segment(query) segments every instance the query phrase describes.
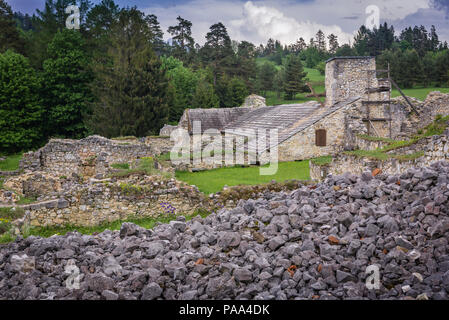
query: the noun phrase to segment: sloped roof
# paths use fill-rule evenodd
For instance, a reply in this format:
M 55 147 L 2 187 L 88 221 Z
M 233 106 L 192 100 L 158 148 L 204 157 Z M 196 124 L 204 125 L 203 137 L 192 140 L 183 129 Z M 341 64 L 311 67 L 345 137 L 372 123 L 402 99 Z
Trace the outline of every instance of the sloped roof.
M 192 134 L 193 128 L 193 122 L 197 121 L 201 122 L 201 133 L 209 129 L 216 129 L 220 131 L 224 129 L 227 124 L 231 123 L 255 108 L 243 107 L 237 107 L 235 108 L 221 108 L 199 109 L 186 109 L 178 125 L 188 130 L 190 134 Z
M 224 131 L 233 134 L 245 136 L 252 130 L 263 129 L 267 130 L 278 129 L 278 140 L 277 145 L 285 141 L 294 135 L 304 130 L 324 118 L 335 112 L 341 108 L 360 99 L 360 97 L 353 97 L 329 107 L 323 107 L 318 103 L 313 101 L 302 104 L 296 104 L 267 107 L 263 107 L 247 113 L 225 127 Z M 248 151 L 256 152 L 256 140 L 248 141 Z M 266 144 L 269 145 L 269 139 Z

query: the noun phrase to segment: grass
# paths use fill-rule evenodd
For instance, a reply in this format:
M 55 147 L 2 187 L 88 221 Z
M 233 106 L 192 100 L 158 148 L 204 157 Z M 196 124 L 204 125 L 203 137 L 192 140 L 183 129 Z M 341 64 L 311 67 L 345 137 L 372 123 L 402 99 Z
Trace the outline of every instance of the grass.
M 0 171 L 13 171 L 18 170 L 19 166 L 19 163 L 22 157 L 22 154 L 15 154 L 17 155 L 13 155 L 7 156 L 5 160 L 1 161 L 0 162 Z
M 125 136 L 123 137 L 119 137 L 113 138 L 110 140 L 115 140 L 119 141 L 126 140 L 135 140 L 138 138 L 134 136 Z
M 13 241 L 14 237 L 11 235 L 10 230 L 12 230 L 12 226 L 11 222 L 24 216 L 24 210 L 20 208 L 0 208 L 0 243 L 4 243 Z
M 316 159 L 311 159 L 311 162 L 315 165 L 322 166 L 330 164 L 332 162 L 333 158 L 332 156 L 321 156 L 323 157 L 314 158 Z
M 115 164 L 111 164 L 111 167 L 115 169 L 117 169 L 128 170 L 130 167 L 128 163 L 113 163 Z
M 15 203 L 18 205 L 25 205 L 30 204 L 36 201 L 36 198 L 32 198 L 22 197 Z
M 310 180 L 309 167 L 309 161 L 301 161 L 297 162 L 283 162 L 279 163 L 278 171 L 275 175 L 265 176 L 260 175 L 259 171 L 260 167 L 254 166 L 243 168 L 245 167 L 229 167 L 193 173 L 189 172 L 176 172 L 176 179 L 187 182 L 188 184 L 197 186 L 199 190 L 206 194 L 215 193 L 223 189 L 225 185 L 229 186 L 246 185 L 256 185 L 268 183 L 274 180 L 281 182 L 292 179 L 301 180 Z
M 345 152 L 345 154 L 361 157 L 365 157 L 382 161 L 394 158 L 403 161 L 407 161 L 414 160 L 423 156 L 424 156 L 424 152 L 419 151 L 412 154 L 405 155 L 389 153 L 389 152 L 412 145 L 427 137 L 437 135 L 441 135 L 448 126 L 449 116 L 444 117 L 438 114 L 433 122 L 422 130 L 415 136 L 408 140 L 394 140 L 386 138 L 375 137 L 364 135 L 360 135 L 361 138 L 371 141 L 381 141 L 388 142 L 388 144 L 382 148 L 379 148 L 375 150 L 358 150 Z
M 154 165 L 154 160 L 150 157 L 146 157 L 141 159 L 140 160 L 138 167 L 133 169 L 129 169 L 117 168 L 121 170 L 120 171 L 112 174 L 113 177 L 126 177 L 133 174 L 157 175 L 159 175 L 168 178 L 172 178 L 171 174 L 167 172 L 162 172 L 156 169 Z
M 24 210 L 21 208 L 2 207 L 1 209 L 0 207 L 0 217 L 1 219 L 14 220 L 21 218 L 22 218 L 24 214 Z
M 381 142 L 392 143 L 396 141 L 397 140 L 389 139 L 391 138 L 380 137 L 365 135 L 359 135 L 357 136 L 365 140 L 370 141 L 377 142 Z
M 449 88 L 430 87 L 428 88 L 416 87 L 418 88 L 408 89 L 403 89 L 401 88 L 405 95 L 408 96 L 416 98 L 422 101 L 424 101 L 429 93 L 433 91 L 439 91 L 443 93 L 449 93 Z M 392 90 L 392 97 L 396 97 L 401 96 L 401 95 L 398 90 Z
M 147 229 L 151 229 L 155 227 L 157 223 L 161 223 L 166 224 L 176 219 L 179 215 L 170 215 L 162 214 L 157 217 L 139 218 L 141 217 L 131 217 L 125 220 L 119 220 L 112 222 L 102 224 L 97 226 L 87 227 L 69 225 L 58 227 L 31 227 L 26 230 L 23 235 L 25 238 L 31 236 L 50 237 L 54 235 L 64 235 L 70 232 L 76 231 L 86 235 L 90 235 L 102 232 L 106 230 L 119 230 L 124 222 L 128 222 L 133 223 Z M 212 213 L 204 209 L 198 209 L 194 214 L 186 217 L 187 222 L 196 216 L 201 216 L 203 219 Z M 6 243 L 14 241 L 14 237 L 7 233 L 0 236 L 0 243 Z

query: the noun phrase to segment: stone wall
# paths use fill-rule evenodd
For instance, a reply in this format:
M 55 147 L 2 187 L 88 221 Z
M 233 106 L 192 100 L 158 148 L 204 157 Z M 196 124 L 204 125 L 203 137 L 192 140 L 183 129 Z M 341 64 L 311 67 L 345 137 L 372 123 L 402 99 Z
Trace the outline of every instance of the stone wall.
M 53 194 L 53 199 L 48 200 L 26 206 L 25 223 L 34 226 L 62 226 L 66 225 L 87 226 L 93 226 L 108 222 L 130 218 L 156 217 L 162 214 L 179 214 L 190 215 L 200 208 L 207 207 L 207 199 L 196 187 L 188 186 L 173 179 L 168 180 L 153 176 L 146 177 L 134 177 L 127 181 L 92 181 L 87 184 L 73 186 L 70 190 L 63 190 L 57 195 Z
M 326 99 L 326 106 L 330 106 L 354 96 L 364 96 L 367 87 L 377 87 L 378 84 L 375 72 L 369 72 L 366 70 L 376 70 L 376 64 L 375 57 L 367 57 L 337 58 L 339 57 L 328 60 L 326 64 L 325 75 Z
M 91 179 L 89 182 L 80 184 L 73 181 L 61 181 L 58 186 L 44 190 L 42 185 L 34 184 L 29 185 L 35 188 L 34 192 L 48 192 L 48 194 L 40 197 L 41 201 L 25 206 L 25 218 L 19 224 L 42 227 L 49 226 L 93 226 L 109 222 L 131 218 L 155 217 L 172 214 L 189 216 L 199 209 L 213 211 L 224 207 L 232 208 L 242 199 L 257 198 L 267 192 L 278 192 L 295 190 L 306 182 L 294 180 L 279 183 L 274 181 L 265 185 L 248 186 L 244 185 L 240 186 L 226 187 L 220 192 L 207 196 L 200 192 L 197 188 L 175 180 L 152 176 L 133 175 L 123 180 L 108 179 L 102 180 Z M 16 193 L 26 193 L 20 188 L 35 177 L 22 177 L 22 182 L 11 186 L 16 188 Z M 58 178 L 45 175 L 46 180 L 57 180 Z
M 174 141 L 170 140 L 170 135 L 169 136 L 153 137 L 147 137 L 145 141 L 145 144 L 151 148 L 151 151 L 153 155 L 158 155 L 166 153 L 171 152 L 172 149 L 174 145 Z
M 68 176 L 72 174 L 80 175 L 84 177 L 101 176 L 109 172 L 111 164 L 118 163 L 129 163 L 138 158 L 147 157 L 154 155 L 154 151 L 152 147 L 143 143 L 138 140 L 128 141 L 119 141 L 107 139 L 99 136 L 92 136 L 81 140 L 55 139 L 50 140 L 47 145 L 35 152 L 25 153 L 19 167 L 25 171 L 40 171 L 51 172 L 52 174 Z
M 313 180 L 322 180 L 328 175 L 340 175 L 347 172 L 355 174 L 360 174 L 368 171 L 372 172 L 376 169 L 380 169 L 382 173 L 391 174 L 400 174 L 411 168 L 426 167 L 437 161 L 449 161 L 449 130 L 446 130 L 445 133 L 439 136 L 434 136 L 426 138 L 413 145 L 392 151 L 396 154 L 400 154 L 404 155 L 411 154 L 418 152 L 424 152 L 424 156 L 418 158 L 413 160 L 403 161 L 394 158 L 385 161 L 343 154 L 334 157 L 331 164 L 323 166 L 319 166 L 310 162 L 310 175 Z
M 346 150 L 352 150 L 356 144 L 356 134 L 366 134 L 366 128 L 358 119 L 354 119 L 348 115 L 360 108 L 360 103 L 358 102 L 353 104 L 345 106 L 302 131 L 283 142 L 278 146 L 279 154 L 279 161 L 292 161 L 309 159 L 329 155 L 334 155 Z M 316 146 L 316 129 L 326 129 L 326 147 Z

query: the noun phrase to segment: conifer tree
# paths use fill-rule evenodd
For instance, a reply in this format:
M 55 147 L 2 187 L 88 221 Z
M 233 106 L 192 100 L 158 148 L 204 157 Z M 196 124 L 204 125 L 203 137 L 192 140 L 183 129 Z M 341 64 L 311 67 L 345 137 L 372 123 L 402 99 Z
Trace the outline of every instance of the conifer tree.
M 17 52 L 23 53 L 25 44 L 23 39 L 20 36 L 14 16 L 10 6 L 4 0 L 0 0 L 0 53 L 4 52 L 8 49 L 12 49 Z
M 89 126 L 94 132 L 108 137 L 127 136 L 136 136 L 140 137 L 158 133 L 160 129 L 167 120 L 168 112 L 168 103 L 172 100 L 169 93 L 169 84 L 164 70 L 159 59 L 152 48 L 148 25 L 145 21 L 144 15 L 136 8 L 121 11 L 118 21 L 113 27 L 111 41 L 108 51 L 110 62 L 106 65 L 97 64 L 96 71 L 97 78 L 94 87 L 97 99 L 93 106 L 93 114 L 89 122 Z
M 304 79 L 307 74 L 304 70 L 302 63 L 299 56 L 291 55 L 288 60 L 286 66 L 285 71 L 285 75 L 284 90 L 286 95 L 286 99 L 290 100 L 294 99 L 295 95 L 300 92 L 304 91 L 305 81 Z

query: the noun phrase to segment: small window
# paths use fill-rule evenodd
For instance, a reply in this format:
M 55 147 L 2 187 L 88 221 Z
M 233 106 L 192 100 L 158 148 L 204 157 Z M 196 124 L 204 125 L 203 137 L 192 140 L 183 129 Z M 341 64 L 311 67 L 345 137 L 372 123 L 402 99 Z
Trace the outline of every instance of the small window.
M 322 129 L 318 129 L 317 131 L 316 129 L 316 146 L 318 146 L 322 147 L 326 146 L 327 141 L 326 140 L 326 134 L 327 136 L 326 130 Z

